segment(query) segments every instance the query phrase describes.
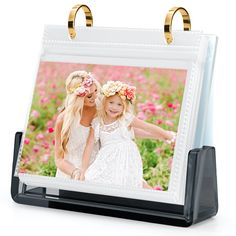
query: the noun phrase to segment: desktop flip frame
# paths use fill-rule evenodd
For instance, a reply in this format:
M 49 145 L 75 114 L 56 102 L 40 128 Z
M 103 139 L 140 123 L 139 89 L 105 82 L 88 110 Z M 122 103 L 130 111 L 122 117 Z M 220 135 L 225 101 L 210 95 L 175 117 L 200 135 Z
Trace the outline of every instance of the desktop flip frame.
M 216 215 L 218 210 L 218 197 L 217 186 L 216 163 L 215 148 L 211 146 L 205 146 L 195 149 L 189 151 L 188 156 L 187 173 L 184 205 L 180 205 L 142 200 L 94 194 L 81 192 L 69 191 L 61 189 L 52 189 L 34 186 L 28 186 L 20 181 L 18 177 L 14 175 L 21 141 L 23 133 L 18 131 L 15 135 L 13 163 L 12 168 L 11 197 L 17 203 L 23 204 L 74 211 L 124 218 L 157 223 L 186 227 Z M 164 27 L 164 31 L 167 44 L 171 44 L 172 40 L 171 28 L 173 15 L 178 11 L 182 14 L 184 26 L 184 30 L 190 30 L 191 26 L 190 19 L 187 11 L 183 8 L 173 7 L 167 15 Z M 69 16 L 68 27 L 70 37 L 73 39 L 76 35 L 74 24 L 76 14 L 79 9 L 83 9 L 86 17 L 86 23 L 87 27 L 92 26 L 92 15 L 90 9 L 85 5 L 77 5 L 72 8 Z

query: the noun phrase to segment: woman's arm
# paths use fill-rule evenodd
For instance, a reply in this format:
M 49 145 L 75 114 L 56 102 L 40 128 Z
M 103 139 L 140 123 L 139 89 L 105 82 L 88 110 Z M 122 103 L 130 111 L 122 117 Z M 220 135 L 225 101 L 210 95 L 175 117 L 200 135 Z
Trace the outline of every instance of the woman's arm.
M 72 176 L 72 175 L 75 170 L 76 169 L 74 165 L 71 164 L 71 163 L 64 159 L 64 152 L 61 145 L 61 133 L 63 122 L 63 114 L 61 113 L 57 118 L 57 120 L 55 126 L 55 161 L 56 167 L 60 169 L 61 171 L 70 176 Z
M 143 134 L 145 138 L 147 137 L 148 138 L 160 139 L 166 141 L 166 140 L 170 140 L 173 138 L 173 134 L 172 133 L 161 128 L 153 124 L 148 123 L 141 120 L 135 117 L 131 123 L 131 126 L 135 128 L 137 133 L 138 130 L 139 135 L 142 134 Z M 141 129 L 143 133 L 140 133 L 140 131 Z M 145 135 L 146 135 L 148 136 L 145 137 Z
M 82 159 L 82 164 L 80 180 L 84 180 L 85 179 L 84 177 L 85 173 L 88 168 L 90 162 L 90 158 L 94 147 L 94 129 L 92 128 L 90 128 L 90 132 L 87 140 L 86 147 L 85 147 Z

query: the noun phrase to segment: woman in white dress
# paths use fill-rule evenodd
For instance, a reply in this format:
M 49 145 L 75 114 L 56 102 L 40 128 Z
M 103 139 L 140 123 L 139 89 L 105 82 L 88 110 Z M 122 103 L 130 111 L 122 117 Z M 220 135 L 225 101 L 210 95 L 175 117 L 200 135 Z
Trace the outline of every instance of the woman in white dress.
M 142 160 L 137 146 L 130 135 L 130 128 L 135 128 L 140 129 L 149 134 L 157 139 L 168 141 L 174 140 L 174 134 L 157 126 L 138 119 L 132 115 L 131 108 L 133 102 L 135 98 L 135 87 L 130 86 L 119 81 L 109 81 L 102 87 L 103 97 L 100 108 L 98 111 L 98 117 L 94 119 L 92 125 L 83 157 L 80 180 L 84 180 L 93 183 L 98 183 L 106 185 L 115 185 L 127 188 L 140 188 L 145 187 L 143 183 L 143 173 Z M 93 147 L 99 140 L 101 147 L 94 162 L 90 165 L 90 161 L 92 153 Z
M 66 80 L 66 91 L 67 95 L 65 101 L 64 108 L 58 116 L 55 126 L 55 162 L 57 169 L 56 177 L 79 179 L 82 157 L 89 133 L 91 123 L 97 112 L 95 102 L 100 86 L 91 74 L 84 71 L 75 71 L 70 74 Z M 95 146 L 91 155 L 90 163 L 92 162 L 97 150 L 96 146 Z

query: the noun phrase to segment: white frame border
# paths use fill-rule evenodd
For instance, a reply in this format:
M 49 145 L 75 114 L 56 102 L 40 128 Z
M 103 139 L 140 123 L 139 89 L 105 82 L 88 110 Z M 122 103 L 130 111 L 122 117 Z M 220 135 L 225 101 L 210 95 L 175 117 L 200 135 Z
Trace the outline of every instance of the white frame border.
M 200 95 L 204 71 L 204 63 L 206 59 L 207 41 L 200 32 L 196 32 L 190 33 L 189 41 L 193 41 L 192 45 L 177 45 L 167 46 L 161 42 L 158 44 L 144 42 L 135 44 L 135 39 L 132 39 L 132 33 L 130 35 L 129 41 L 134 43 L 120 42 L 100 42 L 99 34 L 111 34 L 117 31 L 127 38 L 126 32 L 143 33 L 153 33 L 153 30 L 122 29 L 104 28 L 97 28 L 95 29 L 98 40 L 94 37 L 92 42 L 82 42 L 78 41 L 72 42 L 66 37 L 59 40 L 51 40 L 48 35 L 65 35 L 66 27 L 58 27 L 49 26 L 45 28 L 42 54 L 39 61 L 49 61 L 90 64 L 153 67 L 159 68 L 182 69 L 187 70 L 187 76 L 178 129 L 178 133 L 174 155 L 172 168 L 168 191 L 162 191 L 144 190 L 140 191 L 132 190 L 126 190 L 116 187 L 112 188 L 91 184 L 76 182 L 72 180 L 24 174 L 19 174 L 19 179 L 27 185 L 62 189 L 66 190 L 77 191 L 138 199 L 167 203 L 184 205 L 188 151 L 193 148 L 197 117 L 196 115 L 199 108 Z M 90 34 L 94 30 L 83 28 L 81 34 L 86 40 L 86 34 Z M 161 37 L 161 31 L 155 31 L 157 36 Z M 176 32 L 182 37 L 184 32 Z M 101 56 L 101 48 L 105 50 Z M 18 160 L 22 149 L 22 141 Z M 25 127 L 27 127 L 28 119 L 27 119 Z M 24 133 L 22 139 L 24 141 Z M 30 103 L 29 112 L 31 107 Z

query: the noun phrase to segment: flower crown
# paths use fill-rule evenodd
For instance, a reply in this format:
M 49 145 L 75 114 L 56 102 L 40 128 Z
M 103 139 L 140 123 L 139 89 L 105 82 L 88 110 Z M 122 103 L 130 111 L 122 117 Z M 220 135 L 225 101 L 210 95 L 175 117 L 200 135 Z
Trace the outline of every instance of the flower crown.
M 71 94 L 73 93 L 78 96 L 80 97 L 84 97 L 85 96 L 89 93 L 89 89 L 92 85 L 94 81 L 93 77 L 92 77 L 91 73 L 88 73 L 84 71 L 82 71 L 79 73 L 74 75 L 73 77 L 80 77 L 84 80 L 80 83 L 76 84 L 77 85 L 69 89 L 69 93 Z
M 132 103 L 134 102 L 136 97 L 135 96 L 136 87 L 132 86 L 128 86 L 130 85 L 124 83 L 120 81 L 107 81 L 107 83 L 103 85 L 102 89 L 102 93 L 107 97 L 109 97 L 115 95 L 116 93 L 122 98 L 120 99 L 126 100 L 126 99 Z

